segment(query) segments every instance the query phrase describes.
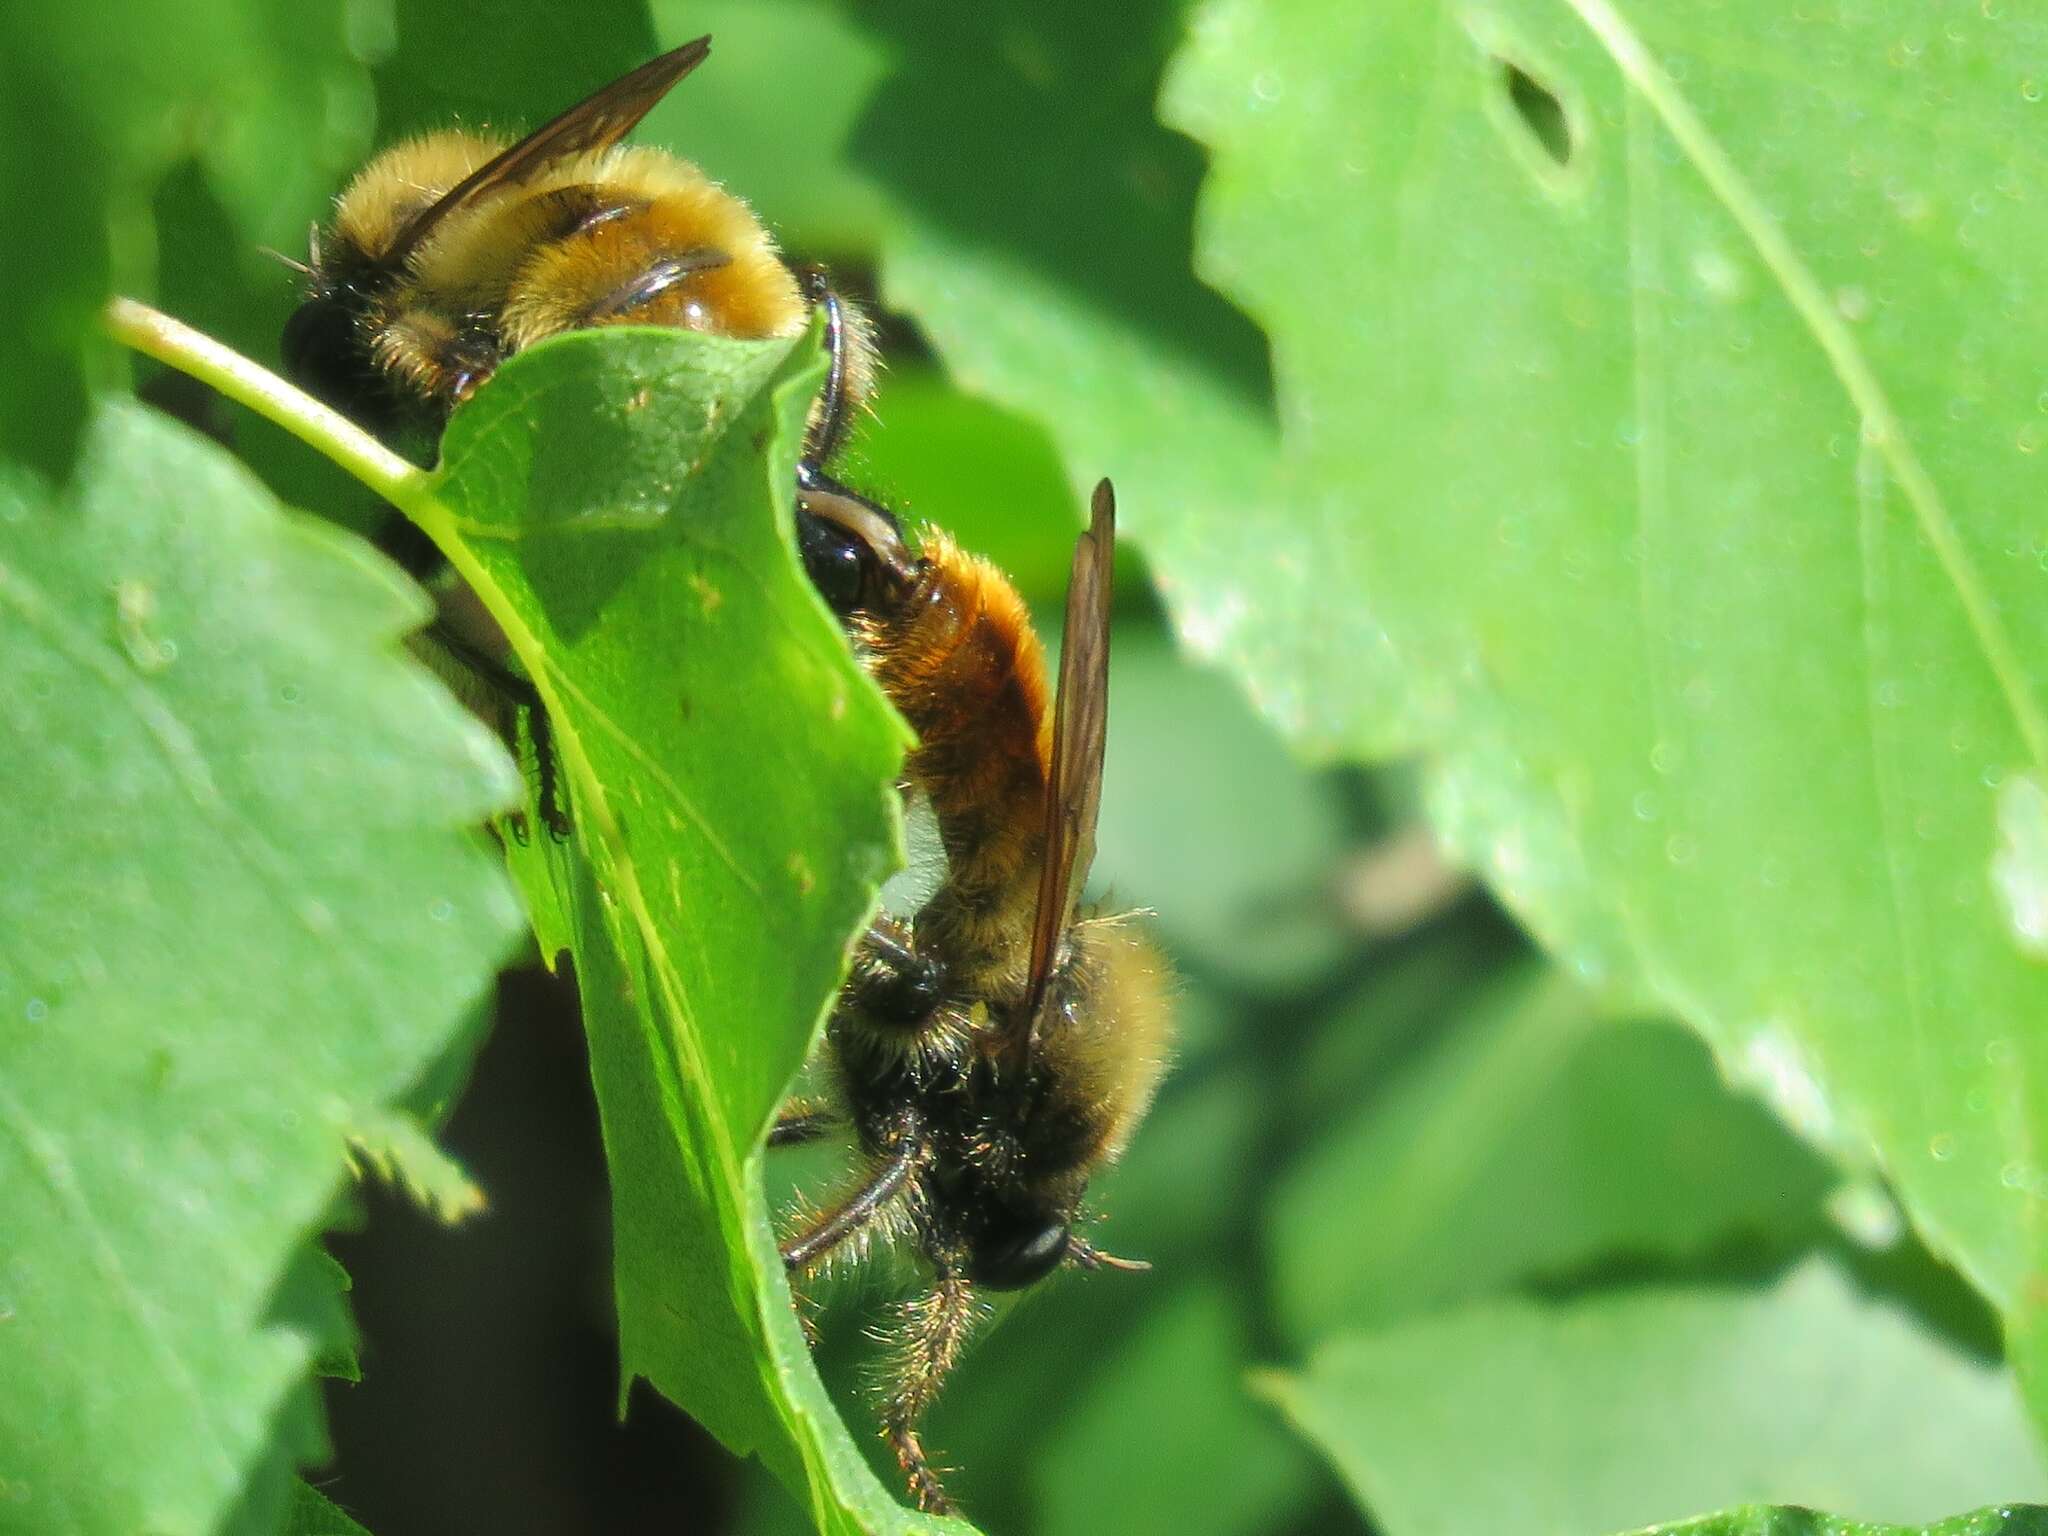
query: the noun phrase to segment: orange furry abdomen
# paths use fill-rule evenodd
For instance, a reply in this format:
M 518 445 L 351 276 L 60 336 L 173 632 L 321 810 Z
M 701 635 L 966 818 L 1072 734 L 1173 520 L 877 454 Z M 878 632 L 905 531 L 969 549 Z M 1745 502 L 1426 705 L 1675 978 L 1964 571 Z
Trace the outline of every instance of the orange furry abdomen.
M 929 798 L 948 862 L 944 881 L 918 918 L 919 942 L 941 949 L 955 969 L 997 983 L 1022 984 L 1044 847 L 1046 786 L 1051 752 L 1045 656 L 1021 597 L 1001 571 L 935 532 L 926 540 L 919 582 L 906 602 L 862 623 L 871 673 L 920 738 L 906 765 L 906 777 Z

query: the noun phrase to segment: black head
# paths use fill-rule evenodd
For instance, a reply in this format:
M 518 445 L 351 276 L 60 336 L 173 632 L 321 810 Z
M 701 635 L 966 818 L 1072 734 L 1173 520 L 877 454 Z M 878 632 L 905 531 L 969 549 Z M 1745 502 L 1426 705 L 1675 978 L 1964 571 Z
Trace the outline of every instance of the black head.
M 870 582 L 868 547 L 845 530 L 800 510 L 798 517 L 799 546 L 807 575 L 836 615 L 845 616 L 864 606 L 863 599 Z
M 844 488 L 807 460 L 798 465 L 798 532 L 800 552 L 808 575 L 834 612 L 843 618 L 861 610 L 883 607 L 903 591 L 910 578 L 910 561 L 896 517 L 881 505 Z
M 970 1252 L 969 1277 L 979 1285 L 994 1292 L 1026 1289 L 1052 1272 L 1067 1256 L 1070 1243 L 1069 1223 L 1049 1213 L 1005 1212 L 974 1237 Z
M 351 281 L 325 282 L 291 314 L 280 337 L 280 355 L 288 376 L 308 393 L 379 436 L 389 437 L 407 419 L 394 392 L 379 374 L 365 344 L 362 320 L 372 300 L 367 289 Z
M 357 327 L 357 310 L 342 291 L 308 297 L 291 315 L 282 332 L 280 350 L 286 371 L 302 388 L 331 404 L 336 389 L 360 372 L 360 344 Z

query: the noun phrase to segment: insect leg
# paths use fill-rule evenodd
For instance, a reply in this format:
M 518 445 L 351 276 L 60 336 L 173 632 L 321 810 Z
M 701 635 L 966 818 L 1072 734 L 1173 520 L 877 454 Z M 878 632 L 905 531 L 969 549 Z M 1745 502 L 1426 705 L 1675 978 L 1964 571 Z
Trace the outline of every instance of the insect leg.
M 916 564 L 904 541 L 899 522 L 888 509 L 840 484 L 807 458 L 799 462 L 796 475 L 799 546 L 808 575 L 842 619 L 857 609 L 892 602 L 908 591 L 916 579 Z
M 784 1106 L 768 1135 L 767 1146 L 774 1147 L 804 1144 L 821 1138 L 839 1123 L 838 1117 L 830 1110 L 812 1101 L 794 1100 Z
M 854 1005 L 868 1024 L 917 1031 L 927 1026 L 944 997 L 946 976 L 937 960 L 916 948 L 909 926 L 885 915 L 871 925 L 858 946 L 841 1001 Z
M 844 308 L 822 268 L 811 267 L 799 276 L 811 304 L 825 313 L 828 374 L 819 398 L 819 411 L 808 435 L 804 460 L 813 469 L 831 460 L 841 445 L 845 430 L 849 373 L 847 323 Z
M 836 1207 L 820 1216 L 808 1229 L 783 1244 L 780 1251 L 786 1268 L 793 1272 L 807 1269 L 842 1243 L 874 1222 L 905 1188 L 922 1155 L 919 1137 L 905 1134 L 864 1183 Z
M 949 1264 L 941 1263 L 931 1292 L 905 1305 L 892 1378 L 881 1412 L 885 1437 L 898 1460 L 919 1508 L 929 1513 L 947 1514 L 955 1511 L 916 1428 L 954 1366 L 972 1330 L 977 1312 L 971 1283 Z
M 547 712 L 539 694 L 532 683 L 474 645 L 443 619 L 437 619 L 427 630 L 428 637 L 508 707 L 524 715 L 533 749 L 539 813 L 555 841 L 567 841 L 571 825 L 560 801 L 559 768 Z M 515 821 L 515 835 L 523 843 L 523 821 Z

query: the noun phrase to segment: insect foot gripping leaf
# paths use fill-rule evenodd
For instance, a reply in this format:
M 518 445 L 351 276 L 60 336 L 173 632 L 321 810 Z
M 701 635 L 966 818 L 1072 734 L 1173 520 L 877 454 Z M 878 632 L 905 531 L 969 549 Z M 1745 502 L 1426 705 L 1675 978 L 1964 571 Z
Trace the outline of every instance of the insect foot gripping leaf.
M 291 1495 L 291 1462 L 320 1453 L 306 1376 L 321 1341 L 294 1325 L 297 1263 L 344 1173 L 347 1141 L 447 1051 L 519 928 L 518 904 L 472 827 L 517 792 L 508 757 L 397 644 L 427 614 L 421 597 L 355 539 L 289 516 L 214 447 L 134 406 L 103 406 L 90 429 L 71 490 L 59 501 L 24 476 L 0 484 L 0 839 L 9 852 L 0 895 L 0 1532 L 210 1533 L 235 1512 L 239 1528 L 278 1530 Z
M 914 1525 L 863 1463 L 812 1370 L 764 1216 L 758 1149 L 772 1113 L 812 1043 L 856 932 L 899 856 L 893 791 L 907 736 L 862 673 L 797 562 L 790 518 L 797 442 L 823 370 L 815 337 L 762 345 L 650 329 L 564 336 L 511 359 L 451 420 L 427 526 L 499 620 L 547 704 L 573 810 L 576 842 L 568 857 L 519 861 L 535 902 L 564 913 L 582 995 L 613 1188 L 617 1303 L 625 1374 L 644 1376 L 737 1451 L 757 1451 L 826 1531 L 891 1531 Z

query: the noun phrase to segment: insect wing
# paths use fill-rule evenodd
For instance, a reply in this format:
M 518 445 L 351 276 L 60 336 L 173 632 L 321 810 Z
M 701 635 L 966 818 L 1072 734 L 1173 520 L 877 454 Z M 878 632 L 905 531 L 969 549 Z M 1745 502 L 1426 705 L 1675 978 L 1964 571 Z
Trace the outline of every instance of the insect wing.
M 1047 786 L 1045 846 L 1035 917 L 1024 1020 L 1035 1023 L 1056 957 L 1059 940 L 1071 922 L 1093 855 L 1105 756 L 1115 513 L 1114 490 L 1106 479 L 1098 483 L 1092 499 L 1090 528 L 1077 542 L 1069 587 L 1055 707 L 1051 769 Z
M 527 180 L 561 159 L 612 146 L 632 130 L 669 90 L 708 56 L 710 39 L 705 35 L 645 63 L 576 104 L 477 169 L 405 226 L 381 260 L 386 267 L 396 271 L 442 220 L 493 189 Z

